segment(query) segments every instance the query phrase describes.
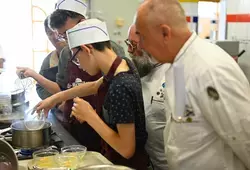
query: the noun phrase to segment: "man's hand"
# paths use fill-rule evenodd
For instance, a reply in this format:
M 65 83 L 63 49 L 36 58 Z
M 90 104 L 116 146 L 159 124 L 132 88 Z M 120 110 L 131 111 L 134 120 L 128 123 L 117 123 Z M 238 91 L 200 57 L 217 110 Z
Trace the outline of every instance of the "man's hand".
M 94 119 L 99 116 L 98 115 L 93 108 L 89 103 L 82 99 L 77 97 L 77 98 L 74 99 L 74 104 L 72 108 L 71 116 L 75 116 L 77 120 L 81 122 L 81 123 L 86 121 L 87 122 Z
M 49 110 L 56 106 L 57 102 L 58 103 L 54 97 L 55 96 L 50 96 L 52 97 L 49 97 L 42 101 L 37 104 L 36 108 L 37 112 L 41 112 L 43 110 L 46 117 L 48 116 L 48 114 Z
M 17 68 L 16 72 L 19 77 L 20 75 L 20 73 L 23 72 L 23 75 L 26 77 L 32 77 L 33 78 L 35 74 L 37 74 L 35 71 L 27 67 L 17 67 Z

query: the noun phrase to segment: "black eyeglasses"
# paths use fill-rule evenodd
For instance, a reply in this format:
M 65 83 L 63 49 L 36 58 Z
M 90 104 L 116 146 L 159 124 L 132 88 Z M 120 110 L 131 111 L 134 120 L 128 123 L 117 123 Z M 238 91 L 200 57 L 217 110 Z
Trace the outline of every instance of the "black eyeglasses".
M 131 53 L 133 53 L 137 48 L 137 43 L 133 41 L 131 41 L 128 39 L 127 39 L 124 41 L 127 46 L 132 50 Z
M 57 33 L 57 37 L 58 39 L 62 39 L 67 40 L 67 36 L 66 33 L 62 33 L 64 34 Z
M 71 56 L 70 61 L 79 66 L 80 64 L 78 58 L 76 57 L 79 52 L 81 49 L 81 47 L 78 47 L 76 52 L 74 53 L 76 54 L 72 54 L 72 58 Z
M 60 39 L 65 39 L 63 40 L 67 41 L 67 36 L 66 31 L 63 33 L 57 33 L 57 38 Z M 78 22 L 76 24 L 76 25 L 80 23 L 82 19 L 78 20 Z

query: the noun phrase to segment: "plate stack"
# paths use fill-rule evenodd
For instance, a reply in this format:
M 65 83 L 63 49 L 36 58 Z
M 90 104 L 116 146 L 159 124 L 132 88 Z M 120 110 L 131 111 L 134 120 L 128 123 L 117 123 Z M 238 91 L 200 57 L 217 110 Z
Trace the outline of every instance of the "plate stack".
M 0 116 L 5 116 L 11 114 L 12 112 L 11 96 L 8 94 L 4 93 L 0 93 Z

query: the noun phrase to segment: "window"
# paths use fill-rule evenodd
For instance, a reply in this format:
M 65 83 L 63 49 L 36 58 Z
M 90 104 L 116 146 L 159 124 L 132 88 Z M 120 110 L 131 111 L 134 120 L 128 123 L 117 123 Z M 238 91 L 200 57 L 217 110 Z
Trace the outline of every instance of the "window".
M 32 0 L 32 47 L 33 65 L 33 69 L 34 69 L 38 72 L 40 69 L 43 60 L 47 55 L 47 54 L 55 49 L 48 39 L 45 32 L 44 27 L 44 21 L 48 15 L 52 12 L 53 12 L 56 1 L 50 0 Z

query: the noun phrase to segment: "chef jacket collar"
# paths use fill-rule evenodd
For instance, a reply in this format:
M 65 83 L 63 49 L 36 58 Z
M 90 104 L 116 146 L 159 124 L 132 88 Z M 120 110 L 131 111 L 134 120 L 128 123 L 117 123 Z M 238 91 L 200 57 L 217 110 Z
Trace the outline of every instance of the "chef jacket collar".
M 180 50 L 176 56 L 174 60 L 174 63 L 178 61 L 185 53 L 189 48 L 197 37 L 197 34 L 193 31 L 192 35 L 190 37 L 183 46 Z

